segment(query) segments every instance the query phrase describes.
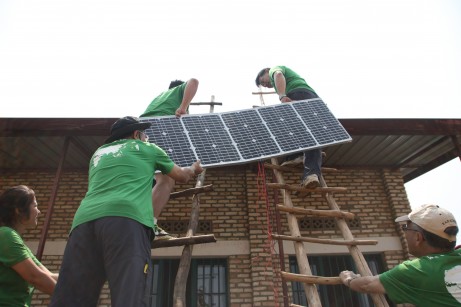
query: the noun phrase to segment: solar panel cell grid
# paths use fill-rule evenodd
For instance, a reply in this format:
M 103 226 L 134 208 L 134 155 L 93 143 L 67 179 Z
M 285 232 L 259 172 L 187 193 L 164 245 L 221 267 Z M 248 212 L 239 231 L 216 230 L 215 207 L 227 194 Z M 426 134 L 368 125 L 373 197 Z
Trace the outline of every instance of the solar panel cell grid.
M 220 166 L 250 162 L 312 149 L 352 141 L 349 135 L 329 110 L 320 98 L 302 101 L 231 112 L 182 116 L 179 120 L 173 116 L 142 118 L 141 121 L 148 121 L 153 123 L 152 127 L 146 130 L 150 141 L 156 144 L 165 150 L 175 163 L 181 166 L 189 166 L 199 158 L 203 167 Z

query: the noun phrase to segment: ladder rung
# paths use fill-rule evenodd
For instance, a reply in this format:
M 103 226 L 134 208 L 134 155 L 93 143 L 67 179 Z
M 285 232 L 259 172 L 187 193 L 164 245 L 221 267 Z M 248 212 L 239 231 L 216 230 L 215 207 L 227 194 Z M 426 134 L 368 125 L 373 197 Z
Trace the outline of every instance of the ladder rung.
M 272 234 L 272 238 L 291 241 L 304 242 L 323 244 L 340 245 L 352 246 L 357 245 L 375 245 L 379 242 L 375 240 L 339 240 L 325 239 L 317 238 L 299 237 L 280 235 L 276 234 Z
M 281 275 L 284 280 L 288 281 L 292 281 L 305 283 L 310 284 L 334 285 L 338 285 L 343 284 L 340 278 L 341 277 L 325 277 L 310 275 L 306 275 L 290 273 L 282 271 L 281 270 Z
M 279 204 L 278 204 L 276 208 L 280 211 L 297 214 L 307 215 L 318 216 L 332 217 L 348 219 L 353 219 L 355 218 L 355 214 L 348 212 L 336 210 L 320 210 L 308 209 L 293 207 L 289 207 Z
M 282 166 L 269 163 L 265 163 L 264 166 L 265 168 L 278 170 L 279 171 L 294 172 L 298 172 L 299 170 L 299 168 L 286 166 Z M 334 168 L 321 167 L 322 172 L 326 172 L 324 173 L 331 172 L 337 172 L 338 170 Z
M 170 199 L 175 199 L 175 198 L 191 196 L 196 194 L 211 191 L 213 191 L 213 186 L 211 183 L 210 185 L 206 185 L 201 187 L 196 187 L 176 192 L 170 194 Z
M 274 189 L 283 189 L 292 191 L 305 192 L 316 192 L 321 193 L 342 192 L 346 192 L 348 188 L 340 187 L 322 187 L 312 188 L 310 189 L 302 187 L 298 185 L 294 185 L 275 183 L 268 183 L 265 185 L 269 188 Z
M 216 237 L 215 239 L 214 234 L 210 234 L 206 235 L 194 236 L 177 238 L 166 240 L 154 240 L 151 245 L 151 249 L 152 248 L 171 247 L 176 246 L 190 245 L 197 244 L 208 243 L 212 243 L 216 242 Z

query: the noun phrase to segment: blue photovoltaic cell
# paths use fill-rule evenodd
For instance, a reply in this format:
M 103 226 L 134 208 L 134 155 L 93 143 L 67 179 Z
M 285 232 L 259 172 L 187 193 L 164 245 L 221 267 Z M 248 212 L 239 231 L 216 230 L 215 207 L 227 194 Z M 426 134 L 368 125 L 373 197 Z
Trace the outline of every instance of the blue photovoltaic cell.
M 283 152 L 297 151 L 318 145 L 303 122 L 298 116 L 292 106 L 292 104 L 282 104 L 269 108 L 263 108 L 259 109 L 260 114 L 275 137 L 275 139 L 282 149 Z
M 234 141 L 244 160 L 261 158 L 272 155 L 280 155 L 282 152 L 263 123 L 258 113 L 255 109 L 251 109 L 230 113 L 222 113 L 222 119 Z
M 190 161 L 196 161 L 196 156 L 192 149 L 184 129 L 180 120 L 175 117 L 154 117 L 152 118 L 141 118 L 141 121 L 148 121 L 152 123 L 151 128 L 146 129 L 146 133 L 149 137 L 149 141 L 157 145 L 164 150 L 175 163 L 182 166 L 188 166 L 192 164 Z
M 142 118 L 141 121 L 148 121 L 153 123 L 152 127 L 146 130 L 150 141 L 164 149 L 176 164 L 180 166 L 189 166 L 199 158 L 203 167 L 220 166 L 243 163 L 270 158 L 351 141 L 351 137 L 329 110 L 320 98 L 307 100 L 223 113 L 191 115 L 185 115 L 178 119 L 173 116 Z
M 336 142 L 350 138 L 346 131 L 321 100 L 315 100 L 308 103 L 293 103 L 293 107 L 304 120 L 307 127 L 312 133 L 314 137 L 320 145 L 330 144 Z
M 203 165 L 210 164 L 229 164 L 235 161 L 242 160 L 238 152 L 224 126 L 219 114 L 211 114 L 207 115 L 188 117 L 183 117 L 183 123 L 188 132 L 189 137 L 197 155 Z

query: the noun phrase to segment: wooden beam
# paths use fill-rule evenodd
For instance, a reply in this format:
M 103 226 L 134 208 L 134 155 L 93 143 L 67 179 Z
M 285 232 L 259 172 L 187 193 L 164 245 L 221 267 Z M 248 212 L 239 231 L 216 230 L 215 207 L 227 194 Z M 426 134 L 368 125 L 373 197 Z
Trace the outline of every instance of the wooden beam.
M 270 163 L 266 163 L 264 164 L 265 168 L 282 171 L 291 172 L 296 172 L 300 170 L 300 168 L 276 165 Z M 332 168 L 322 167 L 321 170 L 326 173 L 331 172 L 335 172 L 339 171 L 335 168 Z
M 213 191 L 213 185 L 208 185 L 201 187 L 197 187 L 191 188 L 176 192 L 170 194 L 170 199 L 173 199 L 183 197 L 192 196 L 201 193 L 206 192 Z
M 276 206 L 277 210 L 285 212 L 304 215 L 321 216 L 334 217 L 338 218 L 353 219 L 355 218 L 355 214 L 349 212 L 334 210 L 318 210 L 310 209 L 298 208 L 294 207 L 292 208 L 284 206 L 284 205 L 279 204 Z
M 209 235 L 204 235 L 178 238 L 167 240 L 154 240 L 151 245 L 151 249 L 158 248 L 169 247 L 180 246 L 197 244 L 210 243 L 215 243 L 216 239 L 213 234 L 207 234 Z
M 338 187 L 319 187 L 310 189 L 302 187 L 297 185 L 293 185 L 276 183 L 267 183 L 266 186 L 271 189 L 282 189 L 291 191 L 306 192 L 327 193 L 342 192 L 346 192 L 348 188 Z
M 261 92 L 252 92 L 252 95 L 261 95 L 272 94 L 276 94 L 276 92 L 274 91 L 269 92 L 265 92 L 259 91 Z
M 289 281 L 300 282 L 310 284 L 334 285 L 339 285 L 343 284 L 340 278 L 338 277 L 323 277 L 311 275 L 306 275 L 283 272 L 282 270 L 281 275 L 283 279 Z
M 289 240 L 287 241 L 305 242 L 322 244 L 341 245 L 351 246 L 354 245 L 375 245 L 379 242 L 375 240 L 340 240 L 324 239 L 316 238 L 298 237 L 288 236 L 275 234 L 271 234 L 274 239 Z
M 44 225 L 43 225 L 39 242 L 36 255 L 37 259 L 41 262 L 43 254 L 48 232 L 54 209 L 56 197 L 57 197 L 57 193 L 62 175 L 65 160 L 69 146 L 70 142 L 70 137 L 66 137 L 63 145 L 57 170 L 55 176 L 48 205 L 48 208 L 46 213 Z

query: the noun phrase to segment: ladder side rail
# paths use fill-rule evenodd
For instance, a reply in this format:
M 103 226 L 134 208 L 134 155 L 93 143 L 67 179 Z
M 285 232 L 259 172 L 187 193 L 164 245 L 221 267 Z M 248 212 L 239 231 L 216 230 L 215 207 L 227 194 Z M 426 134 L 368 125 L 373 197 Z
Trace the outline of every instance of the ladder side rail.
M 308 260 L 306 251 L 305 251 L 303 242 L 294 242 L 294 248 L 297 260 L 300 273 L 306 275 L 312 275 Z M 321 303 L 317 288 L 314 284 L 307 284 L 303 283 L 303 287 L 310 307 L 322 307 Z M 298 223 L 296 216 L 288 213 L 287 214 L 288 225 L 292 236 L 301 236 Z M 285 206 L 293 208 L 293 206 L 290 195 L 284 190 L 282 190 L 282 196 L 284 199 Z M 283 176 L 278 170 L 274 169 L 274 173 L 278 183 L 283 184 L 285 183 Z M 271 163 L 278 166 L 278 162 L 276 158 L 272 158 Z
M 363 255 L 359 249 L 356 245 L 347 246 L 352 257 L 357 267 L 357 269 L 362 276 L 373 276 L 369 268 Z M 336 222 L 345 240 L 354 240 L 353 235 L 349 228 L 345 219 L 341 218 L 336 218 Z M 370 295 L 376 307 L 384 306 L 388 307 L 388 304 L 384 296 L 385 295 L 371 294 Z M 340 210 L 332 194 L 326 192 L 325 197 L 329 206 L 333 210 Z M 319 177 L 322 186 L 325 187 L 327 186 L 323 176 Z

